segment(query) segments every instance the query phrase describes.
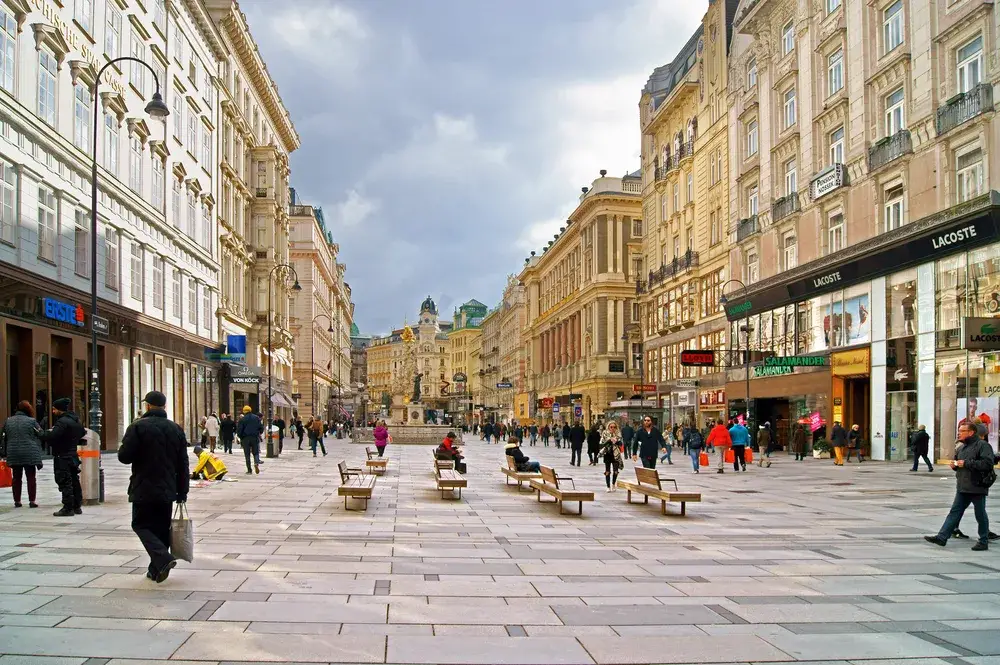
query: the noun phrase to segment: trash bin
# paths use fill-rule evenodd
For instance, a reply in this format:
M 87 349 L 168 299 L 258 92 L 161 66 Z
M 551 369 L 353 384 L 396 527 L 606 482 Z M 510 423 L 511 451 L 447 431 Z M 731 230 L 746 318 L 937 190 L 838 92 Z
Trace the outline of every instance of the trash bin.
M 101 501 L 101 461 L 100 440 L 98 434 L 90 429 L 86 429 L 85 435 L 78 450 L 78 454 L 81 460 L 81 475 L 80 479 L 82 488 L 83 502 L 87 505 L 95 505 Z
M 267 435 L 266 454 L 266 458 L 273 458 L 278 456 L 281 452 L 278 431 L 279 431 L 277 426 L 272 425 Z

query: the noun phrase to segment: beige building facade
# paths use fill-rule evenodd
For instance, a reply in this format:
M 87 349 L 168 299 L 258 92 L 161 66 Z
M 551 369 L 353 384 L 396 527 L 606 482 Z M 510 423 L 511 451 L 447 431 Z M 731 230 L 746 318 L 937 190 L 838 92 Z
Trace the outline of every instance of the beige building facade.
M 578 204 L 565 225 L 539 256 L 533 253 L 518 277 L 525 290 L 526 323 L 522 333 L 527 391 L 536 422 L 571 421 L 578 406 L 581 420 L 589 424 L 603 414 L 609 402 L 629 395 L 633 380 L 626 371 L 628 354 L 627 326 L 638 323 L 638 311 L 633 307 L 642 260 L 642 184 L 638 173 L 615 178 L 603 171 L 590 187 L 584 187 Z
M 479 421 L 482 411 L 475 406 L 482 403 L 482 381 L 479 373 L 482 344 L 482 321 L 488 310 L 487 306 L 477 300 L 470 300 L 462 305 L 455 311 L 452 328 L 448 335 L 450 342 L 452 376 L 449 393 L 450 399 L 449 412 L 455 415 L 459 422 L 469 424 Z
M 874 459 L 907 458 L 907 439 L 918 423 L 924 423 L 941 456 L 950 453 L 958 423 L 974 409 L 996 409 L 989 399 L 1000 379 L 997 354 L 962 350 L 961 330 L 964 317 L 995 316 L 1000 309 L 1000 246 L 990 175 L 997 168 L 993 88 L 999 77 L 995 63 L 996 21 L 992 3 L 975 0 L 937 2 L 930 0 L 744 0 L 736 11 L 729 77 L 731 271 L 747 285 L 728 291 L 727 315 L 740 346 L 767 354 L 823 357 L 825 367 L 752 367 L 749 384 L 751 419 L 777 421 L 780 441 L 799 423 L 820 437 L 836 422 L 858 424 Z M 747 409 L 745 371 L 733 368 L 726 388 L 732 411 Z

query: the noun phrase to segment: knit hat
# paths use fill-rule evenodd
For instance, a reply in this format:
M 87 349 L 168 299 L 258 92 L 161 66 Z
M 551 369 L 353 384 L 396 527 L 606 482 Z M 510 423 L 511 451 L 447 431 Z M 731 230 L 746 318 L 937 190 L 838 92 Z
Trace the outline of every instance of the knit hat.
M 52 405 L 53 409 L 63 412 L 67 412 L 71 410 L 71 402 L 70 398 L 60 398 L 55 400 L 54 400 Z
M 204 450 L 203 448 L 199 446 L 194 446 L 193 451 L 196 456 L 200 456 L 200 454 L 205 451 Z
M 252 410 L 250 406 L 248 405 L 247 405 L 243 407 L 242 412 L 245 414 L 251 413 Z

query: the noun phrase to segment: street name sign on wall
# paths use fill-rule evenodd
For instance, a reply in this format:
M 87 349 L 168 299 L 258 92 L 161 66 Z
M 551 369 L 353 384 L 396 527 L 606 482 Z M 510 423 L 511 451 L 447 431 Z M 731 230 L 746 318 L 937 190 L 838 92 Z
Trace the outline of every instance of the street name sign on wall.
M 513 387 L 512 383 L 508 382 L 501 382 L 496 384 L 496 388 L 499 389 L 510 389 Z
M 110 334 L 110 323 L 108 319 L 95 315 L 92 318 L 92 329 L 95 333 L 106 336 Z

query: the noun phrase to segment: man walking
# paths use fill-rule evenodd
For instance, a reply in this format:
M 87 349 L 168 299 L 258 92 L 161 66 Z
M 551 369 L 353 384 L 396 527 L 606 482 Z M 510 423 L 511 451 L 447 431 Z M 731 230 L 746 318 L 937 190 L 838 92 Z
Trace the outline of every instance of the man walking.
M 581 421 L 577 420 L 573 427 L 570 430 L 569 441 L 571 445 L 571 465 L 581 466 L 582 448 L 587 436 L 586 430 L 583 426 Z
M 977 435 L 976 426 L 973 422 L 963 422 L 959 429 L 960 444 L 951 463 L 951 468 L 956 472 L 957 490 L 951 509 L 937 536 L 924 536 L 925 541 L 944 547 L 959 525 L 963 515 L 969 504 L 973 505 L 978 527 L 978 541 L 971 549 L 975 551 L 984 551 L 988 549 L 989 527 L 986 509 L 986 499 L 990 486 L 996 477 L 993 471 L 995 460 L 995 454 L 991 446 Z
M 260 418 L 252 411 L 251 407 L 248 405 L 243 407 L 243 416 L 240 420 L 237 427 L 237 434 L 244 452 L 247 469 L 247 474 L 259 473 L 260 459 L 260 438 L 264 428 Z M 251 469 L 251 455 L 253 459 L 253 466 Z
M 732 442 L 732 448 L 734 455 L 734 470 L 746 472 L 745 450 L 747 446 L 751 445 L 750 434 L 746 427 L 737 420 L 729 430 L 730 438 Z
M 844 466 L 844 450 L 847 446 L 848 440 L 847 432 L 839 421 L 835 421 L 832 431 L 832 444 L 834 448 L 835 456 L 835 465 Z
M 223 446 L 224 452 L 231 454 L 233 451 L 233 445 L 236 429 L 236 423 L 228 413 L 223 413 L 222 418 L 219 424 L 219 431 Z
M 535 446 L 537 441 L 539 430 L 536 424 L 532 423 L 529 428 L 530 446 Z
M 182 428 L 168 418 L 165 410 L 166 398 L 162 392 L 150 391 L 145 397 L 146 410 L 142 417 L 131 424 L 126 431 L 118 452 L 119 462 L 132 465 L 129 489 L 129 499 L 132 504 L 132 528 L 151 558 L 146 577 L 158 583 L 165 581 L 177 562 L 169 551 L 171 543 L 171 523 L 173 503 L 186 503 L 189 489 L 190 477 L 186 435 Z
M 53 457 L 54 478 L 61 494 L 63 507 L 52 515 L 58 517 L 65 517 L 82 514 L 82 489 L 79 477 L 81 464 L 77 448 L 85 434 L 85 430 L 76 414 L 71 411 L 71 402 L 69 398 L 60 398 L 52 402 L 53 425 L 51 429 L 42 432 L 41 439 L 50 449 Z
M 930 436 L 927 434 L 925 425 L 921 424 L 911 437 L 910 446 L 912 450 L 914 462 L 911 472 L 917 472 L 921 457 L 928 467 L 928 472 L 933 472 L 933 467 L 928 457 L 930 440 Z
M 635 434 L 635 430 L 632 425 L 631 421 L 626 419 L 621 429 L 622 440 L 624 449 L 623 454 L 627 456 L 630 456 L 634 454 L 632 447 L 633 441 Z
M 659 429 L 653 426 L 652 420 L 650 416 L 644 416 L 641 426 L 634 435 L 634 445 L 638 451 L 638 457 L 641 461 L 643 467 L 651 469 L 655 468 L 657 456 L 660 450 L 666 448 L 666 443 Z M 633 461 L 637 461 L 635 453 L 633 455 Z
M 282 450 L 284 437 L 285 437 L 286 423 L 283 418 L 279 418 L 273 421 L 273 425 L 278 428 L 278 445 L 279 455 Z

